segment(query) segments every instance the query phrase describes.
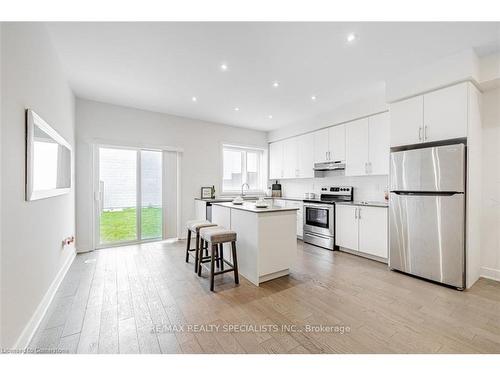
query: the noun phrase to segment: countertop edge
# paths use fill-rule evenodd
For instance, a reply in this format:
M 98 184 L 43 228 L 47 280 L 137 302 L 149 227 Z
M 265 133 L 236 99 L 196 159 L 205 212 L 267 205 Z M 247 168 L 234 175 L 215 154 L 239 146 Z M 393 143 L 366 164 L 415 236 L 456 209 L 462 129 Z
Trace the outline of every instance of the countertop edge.
M 298 211 L 299 209 L 300 208 L 292 207 L 287 207 L 265 208 L 252 208 L 246 207 L 243 205 L 235 205 L 230 202 L 218 202 L 212 204 L 214 205 L 245 211 L 255 213 L 266 213 L 275 212 L 294 211 Z

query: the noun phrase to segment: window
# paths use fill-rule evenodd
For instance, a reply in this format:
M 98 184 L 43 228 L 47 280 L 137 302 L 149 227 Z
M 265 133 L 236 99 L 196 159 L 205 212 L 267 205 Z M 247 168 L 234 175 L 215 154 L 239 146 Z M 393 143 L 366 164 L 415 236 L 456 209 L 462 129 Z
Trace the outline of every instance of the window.
M 263 154 L 263 150 L 232 146 L 228 145 L 223 145 L 223 172 L 222 193 L 229 193 L 240 192 L 242 184 L 247 183 L 249 186 L 249 191 L 256 192 L 264 192 Z

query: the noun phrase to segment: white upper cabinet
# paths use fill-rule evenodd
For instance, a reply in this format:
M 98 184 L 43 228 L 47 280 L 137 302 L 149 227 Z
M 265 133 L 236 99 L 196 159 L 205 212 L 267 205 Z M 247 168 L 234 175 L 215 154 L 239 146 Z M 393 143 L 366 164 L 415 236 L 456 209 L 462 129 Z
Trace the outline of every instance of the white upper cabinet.
M 389 144 L 390 130 L 389 114 L 387 112 L 369 117 L 369 158 L 368 173 L 374 175 L 389 175 L 389 166 L 390 148 Z
M 346 125 L 346 163 L 345 176 L 358 176 L 367 174 L 368 170 L 369 154 L 369 123 L 368 118 L 352 121 Z
M 419 96 L 391 104 L 390 109 L 390 146 L 398 146 L 422 142 L 423 107 L 423 96 Z
M 283 177 L 283 142 L 275 142 L 269 144 L 269 179 L 279 179 Z
M 467 137 L 468 109 L 468 93 L 467 82 L 453 86 L 432 92 L 424 95 L 424 115 L 423 124 L 424 128 L 423 133 L 424 140 L 427 142 L 449 139 Z
M 391 104 L 390 111 L 391 122 L 390 129 L 390 143 L 391 147 L 398 146 L 466 137 L 467 136 L 468 114 L 468 83 L 462 83 L 439 90 Z
M 282 141 L 283 145 L 283 178 L 297 178 L 299 173 L 298 170 L 298 165 L 299 155 L 298 142 L 296 137 L 290 138 Z
M 346 165 L 345 176 L 386 175 L 389 173 L 389 154 L 390 150 L 389 143 L 389 117 L 387 112 L 361 119 L 345 124 L 346 128 Z
M 272 143 L 269 146 L 269 179 L 314 178 L 314 163 L 325 162 L 346 162 L 345 176 L 360 176 L 374 174 L 388 174 L 389 154 L 389 118 L 387 112 L 325 129 Z
M 314 138 L 312 133 L 310 133 L 297 137 L 298 143 L 298 178 L 310 178 L 314 177 L 314 173 L 313 169 L 314 163 Z
M 281 141 L 270 143 L 269 148 L 269 179 L 275 179 L 310 178 L 314 177 L 313 167 L 314 145 L 313 134 L 307 134 L 296 137 L 294 137 Z
M 329 151 L 329 129 L 323 129 L 313 133 L 314 145 L 314 161 L 315 163 L 328 161 Z
M 345 149 L 346 145 L 345 132 L 345 124 L 335 126 L 328 129 L 329 131 L 329 137 L 328 135 L 329 142 L 330 160 L 335 162 L 340 161 L 345 161 L 346 157 L 346 153 Z
M 320 130 L 313 133 L 314 139 L 314 162 L 316 163 L 320 162 L 345 161 L 346 157 L 345 150 L 346 145 L 345 132 L 345 125 L 338 125 L 329 128 Z

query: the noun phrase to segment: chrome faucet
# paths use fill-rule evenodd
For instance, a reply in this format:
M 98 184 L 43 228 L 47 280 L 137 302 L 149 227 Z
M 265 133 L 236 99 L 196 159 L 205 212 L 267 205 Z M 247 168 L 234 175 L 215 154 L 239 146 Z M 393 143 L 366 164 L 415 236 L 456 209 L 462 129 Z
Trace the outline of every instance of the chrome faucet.
M 250 187 L 248 183 L 243 183 L 241 187 L 241 196 L 244 197 L 244 189 L 245 185 L 246 185 L 249 191 Z

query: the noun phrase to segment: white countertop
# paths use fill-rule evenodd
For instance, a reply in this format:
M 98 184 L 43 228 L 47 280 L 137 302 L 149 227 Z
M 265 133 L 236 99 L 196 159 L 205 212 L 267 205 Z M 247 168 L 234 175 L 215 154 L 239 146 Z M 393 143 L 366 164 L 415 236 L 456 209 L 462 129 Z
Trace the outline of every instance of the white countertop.
M 257 213 L 275 212 L 284 211 L 296 211 L 299 209 L 295 207 L 283 207 L 275 206 L 271 204 L 266 208 L 257 208 L 254 202 L 245 202 L 240 205 L 236 205 L 231 202 L 217 202 L 211 204 L 214 205 L 221 206 L 225 207 Z

